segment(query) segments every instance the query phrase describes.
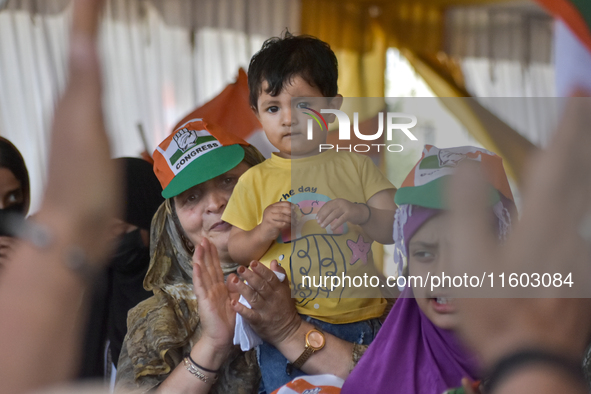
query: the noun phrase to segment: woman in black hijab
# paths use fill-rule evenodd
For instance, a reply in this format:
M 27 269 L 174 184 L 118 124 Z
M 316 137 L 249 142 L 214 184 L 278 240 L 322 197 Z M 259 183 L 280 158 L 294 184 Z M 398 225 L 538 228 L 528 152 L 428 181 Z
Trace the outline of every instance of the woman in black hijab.
M 11 142 L 4 138 L 0 137 L 0 209 L 13 211 L 25 215 L 28 213 L 30 201 L 30 189 L 28 172 L 23 158 L 19 151 Z
M 161 195 L 162 188 L 153 171 L 152 165 L 143 159 L 133 158 L 120 158 L 114 160 L 123 172 L 124 188 L 121 217 L 114 218 L 114 235 L 117 239 L 116 248 L 104 274 L 95 280 L 90 316 L 83 351 L 83 358 L 79 378 L 102 378 L 111 376 L 111 362 L 116 368 L 123 340 L 127 331 L 126 319 L 128 310 L 153 294 L 143 289 L 143 281 L 150 263 L 149 244 L 149 234 L 152 217 L 164 199 Z
M 23 218 L 28 213 L 30 202 L 30 188 L 28 172 L 23 158 L 19 151 L 11 142 L 4 138 L 0 137 L 0 267 L 6 263 L 10 253 L 14 248 L 15 244 L 15 240 L 12 236 L 11 229 L 7 227 L 7 216 L 19 216 Z

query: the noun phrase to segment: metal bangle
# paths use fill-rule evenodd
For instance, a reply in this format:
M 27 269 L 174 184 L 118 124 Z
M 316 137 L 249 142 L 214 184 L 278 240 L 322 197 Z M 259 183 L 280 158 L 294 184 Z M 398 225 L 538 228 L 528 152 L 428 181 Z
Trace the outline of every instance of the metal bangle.
M 187 353 L 186 356 L 193 365 L 202 370 L 210 373 L 216 374 L 220 371 L 218 370 L 212 370 L 204 367 L 200 365 L 191 357 L 190 353 Z
M 217 381 L 218 377 L 216 374 L 213 378 L 209 378 L 201 371 L 190 361 L 188 357 L 186 357 L 183 359 L 185 366 L 185 368 L 193 375 L 203 382 L 207 384 L 212 384 L 212 385 Z

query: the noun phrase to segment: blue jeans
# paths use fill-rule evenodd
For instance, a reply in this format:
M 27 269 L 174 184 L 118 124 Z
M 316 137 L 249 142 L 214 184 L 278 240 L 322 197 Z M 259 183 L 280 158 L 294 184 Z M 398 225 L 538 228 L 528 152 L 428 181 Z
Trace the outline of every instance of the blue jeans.
M 287 375 L 286 368 L 288 361 L 275 347 L 265 342 L 261 345 L 257 347 L 257 359 L 260 367 L 262 378 L 259 394 L 269 394 L 281 386 L 300 376 L 307 375 L 299 369 L 293 369 L 290 375 Z M 377 318 L 348 324 L 333 324 L 325 322 L 301 314 L 302 319 L 312 324 L 323 331 L 349 342 L 363 344 L 370 344 L 375 338 L 381 326 L 381 322 Z

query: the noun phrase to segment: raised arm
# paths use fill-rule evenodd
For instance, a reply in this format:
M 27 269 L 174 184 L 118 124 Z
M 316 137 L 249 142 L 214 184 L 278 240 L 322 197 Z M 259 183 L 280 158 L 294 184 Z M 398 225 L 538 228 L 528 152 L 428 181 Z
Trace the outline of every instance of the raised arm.
M 88 289 L 87 274 L 102 267 L 109 252 L 109 218 L 115 217 L 118 186 L 116 170 L 110 160 L 109 143 L 104 129 L 101 104 L 101 81 L 96 44 L 96 33 L 102 0 L 76 0 L 74 6 L 72 30 L 70 39 L 69 82 L 64 95 L 56 110 L 52 131 L 47 190 L 40 210 L 24 234 L 11 262 L 1 274 L 0 281 L 0 369 L 2 373 L 2 392 L 7 393 L 20 393 L 64 381 L 73 376 L 77 365 L 78 347 L 85 318 L 83 296 Z
M 591 253 L 589 221 L 589 202 L 591 198 L 591 156 L 587 153 L 591 142 L 589 127 L 591 120 L 591 98 L 576 97 L 568 101 L 560 128 L 547 149 L 534 157 L 530 164 L 523 191 L 523 210 L 520 222 L 515 225 L 507 241 L 499 246 L 491 229 L 486 207 L 487 190 L 479 175 L 468 168 L 460 168 L 450 191 L 453 213 L 453 219 L 450 231 L 455 256 L 453 269 L 458 273 L 469 270 L 526 273 L 534 270 L 540 274 L 560 272 L 572 272 L 573 286 L 531 288 L 528 298 L 484 298 L 470 297 L 457 299 L 461 336 L 479 355 L 483 366 L 492 376 L 488 393 L 551 393 L 556 392 L 583 393 L 589 392 L 581 368 L 584 353 L 591 337 L 591 302 L 588 284 L 591 277 Z M 502 292 L 495 287 L 496 295 L 506 297 Z
M 232 342 L 235 323 L 235 314 L 227 288 L 225 284 L 216 248 L 204 239 L 201 245 L 197 246 L 193 258 L 193 277 L 194 289 L 198 302 L 203 335 L 190 351 L 191 360 L 208 370 L 198 369 L 205 377 L 205 379 L 200 378 L 189 371 L 184 363 L 179 364 L 159 387 L 158 392 L 162 393 L 179 394 L 185 393 L 202 394 L 209 392 L 216 377 L 215 373 L 207 372 L 218 370 L 230 355 L 233 347 Z

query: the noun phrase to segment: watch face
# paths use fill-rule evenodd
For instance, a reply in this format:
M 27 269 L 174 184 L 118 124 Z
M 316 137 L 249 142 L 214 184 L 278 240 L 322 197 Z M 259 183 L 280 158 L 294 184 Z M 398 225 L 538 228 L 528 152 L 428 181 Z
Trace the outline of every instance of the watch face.
M 307 341 L 310 347 L 316 351 L 322 349 L 325 343 L 325 338 L 323 334 L 319 331 L 315 330 L 313 330 L 308 333 L 307 337 Z

